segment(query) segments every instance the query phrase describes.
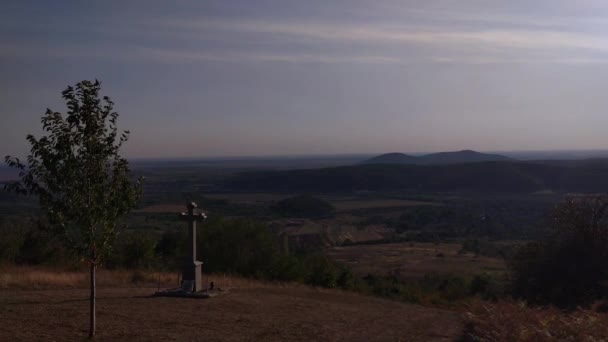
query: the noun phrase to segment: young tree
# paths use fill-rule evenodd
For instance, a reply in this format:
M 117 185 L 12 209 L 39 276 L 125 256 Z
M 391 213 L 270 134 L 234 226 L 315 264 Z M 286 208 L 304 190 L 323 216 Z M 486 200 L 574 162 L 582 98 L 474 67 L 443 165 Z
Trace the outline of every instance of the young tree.
M 133 209 L 141 193 L 141 179 L 131 180 L 128 161 L 119 155 L 120 147 L 128 140 L 129 131 L 119 132 L 117 127 L 118 113 L 113 110 L 113 102 L 106 96 L 99 98 L 100 81 L 81 81 L 73 87 L 69 86 L 62 94 L 68 109 L 65 115 L 48 109 L 41 120 L 46 135 L 38 139 L 30 134 L 26 139 L 31 145 L 31 152 L 25 163 L 8 155 L 5 160 L 8 165 L 18 169 L 20 181 L 6 185 L 7 190 L 38 198 L 41 208 L 48 218 L 52 229 L 66 240 L 66 247 L 76 255 L 87 260 L 90 267 L 90 321 L 89 338 L 95 336 L 95 274 L 98 264 L 110 253 L 119 219 Z

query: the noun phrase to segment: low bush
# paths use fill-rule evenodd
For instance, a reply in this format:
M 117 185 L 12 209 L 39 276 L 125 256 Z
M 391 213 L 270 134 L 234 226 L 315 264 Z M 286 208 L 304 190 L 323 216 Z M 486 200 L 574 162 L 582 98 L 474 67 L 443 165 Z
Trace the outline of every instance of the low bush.
M 472 277 L 468 277 L 457 275 L 431 275 L 429 274 L 418 280 L 402 280 L 393 276 L 380 276 L 368 275 L 361 280 L 355 283 L 355 287 L 359 292 L 368 293 L 375 295 L 413 303 L 426 304 L 439 304 L 443 305 L 450 304 L 469 299 L 473 296 L 478 296 L 485 299 L 495 299 L 504 296 L 504 289 L 498 285 L 498 280 L 493 278 L 488 275 L 477 275 Z
M 518 246 L 515 244 L 508 244 L 480 239 L 466 239 L 462 244 L 459 254 L 472 253 L 476 255 L 480 255 L 495 258 L 501 258 L 508 259 L 514 256 L 515 253 Z
M 203 261 L 203 272 L 208 273 L 225 273 L 271 280 L 304 282 L 315 286 L 328 287 L 337 287 L 346 289 L 355 287 L 355 277 L 348 267 L 338 264 L 317 251 L 301 252 L 295 255 L 286 255 L 281 251 L 278 237 L 266 226 L 251 220 L 214 218 L 199 226 L 197 243 L 198 259 Z M 132 281 L 140 283 L 142 271 L 151 270 L 180 271 L 186 251 L 187 236 L 185 232 L 168 230 L 160 234 L 154 231 L 130 230 L 120 234 L 112 252 L 105 260 L 103 265 L 110 269 L 129 269 L 134 270 Z M 32 225 L 24 229 L 1 227 L 3 233 L 0 237 L 0 262 L 33 265 L 56 265 L 68 266 L 79 261 L 67 258 L 63 251 L 62 244 L 47 231 Z

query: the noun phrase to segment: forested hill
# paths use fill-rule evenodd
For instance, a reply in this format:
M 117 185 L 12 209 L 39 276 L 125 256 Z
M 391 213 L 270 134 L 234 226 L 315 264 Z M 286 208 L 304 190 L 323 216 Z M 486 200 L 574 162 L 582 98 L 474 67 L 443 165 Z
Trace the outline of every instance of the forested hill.
M 559 192 L 608 192 L 608 162 L 584 163 L 524 162 L 501 161 L 444 165 L 402 165 L 374 164 L 306 170 L 276 171 L 244 173 L 228 179 L 224 185 L 227 189 L 239 191 L 329 192 L 378 191 L 411 190 L 424 191 L 461 191 L 484 192 L 527 193 L 549 190 Z
M 445 164 L 468 163 L 474 162 L 497 161 L 507 161 L 512 159 L 502 155 L 494 154 L 482 153 L 470 150 L 462 150 L 464 151 L 450 152 L 442 152 L 424 155 L 419 158 L 422 164 Z
M 363 161 L 362 164 L 417 164 L 421 165 L 442 164 L 453 164 L 477 162 L 492 161 L 507 161 L 512 159 L 502 155 L 482 153 L 470 150 L 462 150 L 464 151 L 448 152 L 442 152 L 418 156 L 413 156 L 400 153 L 389 153 L 377 156 Z
M 401 153 L 387 153 L 363 161 L 362 164 L 416 164 L 420 163 L 420 159 L 418 157 L 405 154 Z

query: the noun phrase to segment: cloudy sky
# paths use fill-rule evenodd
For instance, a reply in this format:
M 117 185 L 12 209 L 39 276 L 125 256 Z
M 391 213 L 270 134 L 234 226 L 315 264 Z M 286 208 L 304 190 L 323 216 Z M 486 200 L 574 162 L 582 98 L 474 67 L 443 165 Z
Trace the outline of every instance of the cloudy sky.
M 490 0 L 352 0 L 268 1 L 264 0 L 96 1 L 14 1 L 3 2 L 0 18 L 0 154 L 21 155 L 29 150 L 24 138 L 27 133 L 39 134 L 39 119 L 47 107 L 64 112 L 60 94 L 65 87 L 80 80 L 97 78 L 103 82 L 103 93 L 113 99 L 121 116 L 121 127 L 133 132 L 124 154 L 133 157 L 163 157 L 408 152 L 472 149 L 481 150 L 608 149 L 608 2 L 601 0 L 494 1 Z

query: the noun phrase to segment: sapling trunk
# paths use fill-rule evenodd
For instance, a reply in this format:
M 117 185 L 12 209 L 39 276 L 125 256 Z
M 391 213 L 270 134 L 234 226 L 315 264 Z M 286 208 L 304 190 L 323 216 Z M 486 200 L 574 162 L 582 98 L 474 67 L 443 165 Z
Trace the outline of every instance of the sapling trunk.
M 96 265 L 93 261 L 90 264 L 90 321 L 89 338 L 94 338 L 96 329 L 96 314 L 95 310 L 96 310 L 95 306 L 96 296 L 96 284 L 95 280 L 96 274 Z

